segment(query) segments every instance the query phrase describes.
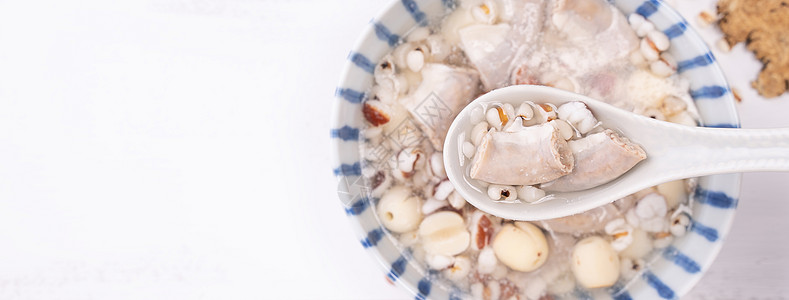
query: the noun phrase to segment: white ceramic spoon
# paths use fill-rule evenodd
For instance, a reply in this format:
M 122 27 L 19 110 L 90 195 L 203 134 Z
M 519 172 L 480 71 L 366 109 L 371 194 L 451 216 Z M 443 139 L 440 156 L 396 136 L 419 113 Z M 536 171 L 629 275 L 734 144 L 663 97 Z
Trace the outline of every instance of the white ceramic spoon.
M 449 129 L 443 152 L 446 171 L 456 190 L 470 203 L 479 209 L 499 217 L 516 220 L 540 220 L 566 216 L 582 212 L 611 202 L 648 187 L 675 180 L 715 174 L 760 171 L 789 171 L 789 128 L 771 129 L 743 129 L 690 127 L 657 120 L 626 111 L 594 99 L 559 89 L 543 86 L 517 85 L 495 90 L 481 96 L 462 110 L 455 119 Z M 551 103 L 557 106 L 570 101 L 583 101 L 604 127 L 617 131 L 642 147 L 647 152 L 647 158 L 619 178 L 598 187 L 576 192 L 555 192 L 534 203 L 508 203 L 493 201 L 487 195 L 487 191 L 468 175 L 469 160 L 462 155 L 462 143 L 467 140 L 473 125 L 470 121 L 472 113 L 478 113 L 493 103 L 509 103 L 516 107 L 525 101 L 532 101 L 536 103 Z

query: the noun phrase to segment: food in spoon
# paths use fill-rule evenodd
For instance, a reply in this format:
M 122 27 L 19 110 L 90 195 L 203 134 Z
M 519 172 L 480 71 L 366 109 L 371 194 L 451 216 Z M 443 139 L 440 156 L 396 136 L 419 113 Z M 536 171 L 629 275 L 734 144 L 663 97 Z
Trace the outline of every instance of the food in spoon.
M 469 142 L 477 142 L 476 151 L 473 155 L 469 172 L 469 178 L 482 181 L 488 186 L 488 194 L 492 200 L 510 200 L 511 189 L 499 187 L 500 185 L 529 186 L 540 184 L 540 188 L 550 191 L 564 192 L 588 189 L 608 182 L 620 176 L 646 158 L 646 154 L 642 148 L 610 129 L 604 129 L 585 105 L 581 102 L 568 102 L 555 109 L 549 104 L 536 104 L 527 100 L 518 107 L 533 107 L 531 116 L 508 114 L 505 104 L 494 104 L 492 108 L 487 109 L 488 115 L 495 115 L 499 117 L 480 122 L 473 127 Z M 560 113 L 544 118 L 535 118 L 534 111 L 539 111 L 538 116 L 543 116 L 555 111 Z M 529 203 L 540 199 L 532 199 L 525 194 L 519 198 Z M 497 126 L 488 129 L 489 122 Z M 493 188 L 504 193 L 491 192 Z
M 512 185 L 531 185 L 550 181 L 561 177 L 570 173 L 574 165 L 573 155 L 565 139 L 559 136 L 558 131 L 551 125 L 546 124 L 536 126 L 526 127 L 516 131 L 510 132 L 493 131 L 486 134 L 479 145 L 471 167 L 470 174 L 472 178 L 497 184 Z M 522 122 L 520 118 L 516 118 L 513 122 Z

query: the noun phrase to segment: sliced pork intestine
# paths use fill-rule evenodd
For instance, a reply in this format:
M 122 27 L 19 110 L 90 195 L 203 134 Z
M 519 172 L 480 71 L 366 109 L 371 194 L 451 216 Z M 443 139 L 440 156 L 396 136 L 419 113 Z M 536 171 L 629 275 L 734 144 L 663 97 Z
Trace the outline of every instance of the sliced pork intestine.
M 601 132 L 595 133 L 581 139 L 568 142 L 569 147 L 572 151 L 575 161 L 575 166 L 571 173 L 555 180 L 541 185 L 542 188 L 548 191 L 561 192 L 584 190 L 606 183 L 618 177 L 646 158 L 646 154 L 640 146 L 631 142 L 627 138 L 620 136 L 609 128 Z
M 595 84 L 599 75 L 625 73 L 633 72 L 629 67 L 629 54 L 639 46 L 639 39 L 632 31 L 624 15 L 614 8 L 600 0 L 583 1 L 579 0 L 558 0 L 552 9 L 550 24 L 541 38 L 541 46 L 527 55 L 522 55 L 515 59 L 510 84 L 529 83 L 538 83 L 549 84 L 551 80 L 543 76 L 560 74 L 578 85 L 575 92 L 588 95 L 592 92 L 611 102 L 616 102 L 610 89 L 611 85 L 601 87 Z M 591 14 L 595 18 L 583 18 Z M 604 18 L 597 18 L 602 14 Z
M 534 0 L 502 0 L 503 16 L 516 15 L 520 17 L 508 23 L 502 23 L 494 25 L 479 24 L 466 26 L 457 32 L 463 49 L 472 65 L 479 71 L 481 80 L 486 91 L 509 85 L 511 74 L 514 67 L 513 62 L 516 58 L 532 51 L 542 31 L 544 23 L 544 1 Z
M 471 164 L 470 177 L 475 179 L 497 184 L 512 185 L 531 185 L 550 181 L 570 173 L 573 169 L 574 161 L 572 153 L 567 143 L 559 134 L 553 126 L 549 124 L 527 127 L 515 132 L 505 132 L 491 131 L 486 134 L 479 146 Z
M 442 150 L 447 131 L 455 116 L 478 94 L 479 76 L 477 72 L 468 68 L 456 67 L 435 63 L 428 63 L 421 69 L 422 81 L 413 93 L 402 99 L 401 104 L 408 110 L 411 118 L 428 138 L 434 148 L 438 151 Z

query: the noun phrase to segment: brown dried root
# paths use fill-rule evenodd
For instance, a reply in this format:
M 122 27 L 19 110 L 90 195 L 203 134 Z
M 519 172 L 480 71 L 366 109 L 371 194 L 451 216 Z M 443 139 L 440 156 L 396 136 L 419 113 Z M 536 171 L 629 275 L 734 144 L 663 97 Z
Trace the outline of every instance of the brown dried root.
M 721 18 L 718 23 L 725 36 L 726 42 L 731 46 L 744 41 L 747 48 L 764 64 L 758 78 L 751 84 L 762 96 L 770 98 L 779 96 L 789 89 L 789 50 L 789 35 L 789 1 L 785 0 L 720 0 L 717 5 L 717 11 Z

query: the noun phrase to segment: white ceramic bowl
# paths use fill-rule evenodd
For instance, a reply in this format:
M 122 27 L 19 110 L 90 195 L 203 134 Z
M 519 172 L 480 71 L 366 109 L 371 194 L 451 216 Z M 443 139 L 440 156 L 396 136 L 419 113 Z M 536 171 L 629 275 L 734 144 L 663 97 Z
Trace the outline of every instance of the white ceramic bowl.
M 367 197 L 366 188 L 361 177 L 360 130 L 364 125 L 360 107 L 373 83 L 372 71 L 376 63 L 395 46 L 406 33 L 415 26 L 425 26 L 429 20 L 438 19 L 454 6 L 453 0 L 402 0 L 392 2 L 372 21 L 352 49 L 335 94 L 335 108 L 331 131 L 335 175 L 339 182 L 338 190 L 341 201 L 358 235 L 361 245 L 377 258 L 389 278 L 415 294 L 418 299 L 462 299 L 467 296 L 444 281 L 435 280 L 436 276 L 412 260 L 409 250 L 398 248 L 393 237 L 379 223 L 372 209 L 377 200 Z M 674 299 L 686 294 L 698 281 L 717 255 L 729 230 L 738 201 L 741 174 L 728 174 L 704 177 L 699 180 L 699 186 L 692 198 L 693 219 L 689 234 L 675 240 L 641 276 L 626 286 L 617 285 L 605 291 L 614 299 Z M 635 12 L 644 16 L 670 37 L 672 46 L 669 51 L 678 61 L 679 73 L 690 82 L 691 94 L 699 110 L 703 125 L 713 127 L 740 127 L 730 89 L 714 57 L 706 45 L 679 14 L 659 0 L 614 0 L 613 4 L 626 14 Z M 588 294 L 576 290 L 578 298 L 590 298 Z

